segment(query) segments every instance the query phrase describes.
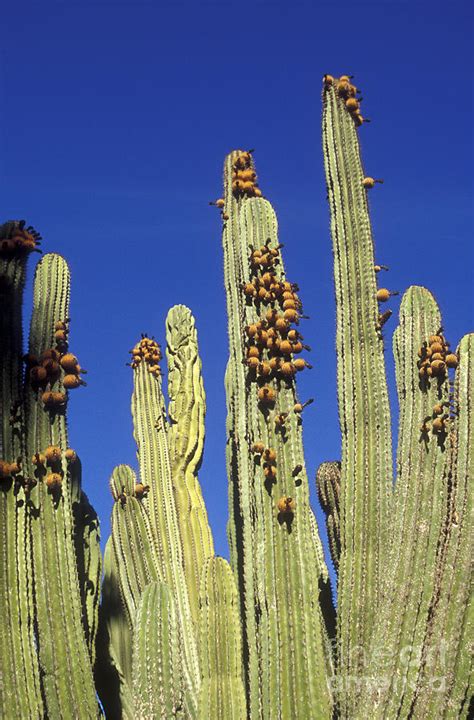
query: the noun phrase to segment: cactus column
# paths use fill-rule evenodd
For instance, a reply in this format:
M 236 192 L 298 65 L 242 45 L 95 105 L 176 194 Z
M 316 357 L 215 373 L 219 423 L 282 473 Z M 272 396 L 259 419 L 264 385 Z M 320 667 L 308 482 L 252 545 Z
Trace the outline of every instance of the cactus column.
M 270 204 L 261 197 L 250 197 L 234 180 L 236 166 L 248 164 L 248 176 L 254 172 L 245 153 L 233 152 L 226 158 L 224 167 L 225 195 L 223 238 L 225 283 L 229 324 L 230 356 L 225 380 L 228 406 L 227 433 L 230 519 L 229 530 L 233 566 L 238 578 L 244 633 L 244 655 L 247 659 L 246 676 L 249 711 L 251 718 L 328 718 L 331 714 L 332 701 L 328 677 L 331 673 L 331 662 L 324 623 L 318 603 L 320 578 L 327 577 L 318 536 L 312 536 L 314 524 L 310 508 L 302 445 L 301 417 L 294 409 L 297 398 L 294 380 L 276 374 L 257 377 L 246 364 L 246 327 L 261 320 L 265 311 L 282 312 L 278 302 L 258 303 L 246 299 L 242 286 L 251 281 L 250 250 L 266 245 L 276 251 L 278 262 L 273 271 L 276 285 L 286 279 L 278 247 L 276 216 Z M 276 455 L 274 473 L 265 468 L 264 456 L 257 456 L 251 448 L 259 444 Z M 292 502 L 278 510 L 277 502 L 290 497 Z M 284 428 L 277 425 L 283 417 Z
M 383 587 L 386 564 L 385 551 L 389 528 L 389 514 L 392 480 L 390 413 L 385 374 L 383 343 L 377 330 L 378 318 L 372 236 L 355 123 L 333 83 L 325 85 L 323 97 L 323 149 L 331 214 L 337 317 L 338 397 L 342 442 L 339 581 L 338 590 L 338 642 L 340 683 L 349 683 L 363 673 L 362 657 L 368 646 Z M 348 699 L 357 690 L 345 687 Z M 357 646 L 362 652 L 353 652 Z
M 100 715 L 92 674 L 101 561 L 96 517 L 80 487 L 80 463 L 68 446 L 65 413 L 67 397 L 64 387 L 64 371 L 60 364 L 67 345 L 65 331 L 60 349 L 55 324 L 60 321 L 65 328 L 69 299 L 69 271 L 63 259 L 51 254 L 44 257 L 36 269 L 27 371 L 23 379 L 21 328 L 21 305 L 26 255 L 37 246 L 38 235 L 30 228 L 24 230 L 24 223 L 7 223 L 0 232 L 1 287 L 5 302 L 2 312 L 2 385 L 0 390 L 3 416 L 2 453 L 15 454 L 15 462 L 8 456 L 8 473 L 2 460 L 0 527 L 3 539 L 1 585 L 6 633 L 2 631 L 2 682 L 0 701 L 3 716 L 11 718 L 56 717 L 95 717 Z

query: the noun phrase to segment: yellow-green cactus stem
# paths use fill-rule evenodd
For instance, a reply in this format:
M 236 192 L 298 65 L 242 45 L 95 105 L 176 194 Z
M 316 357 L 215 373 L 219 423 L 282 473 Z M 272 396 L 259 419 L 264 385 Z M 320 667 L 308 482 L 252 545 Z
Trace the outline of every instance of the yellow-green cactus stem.
M 153 720 L 157 718 L 189 718 L 184 689 L 184 676 L 180 649 L 181 641 L 174 600 L 166 584 L 157 582 L 153 582 L 146 587 L 141 596 L 135 623 L 133 650 L 133 665 L 134 671 L 133 692 L 136 717 L 145 720 Z
M 10 475 L 0 478 L 0 601 L 2 609 L 2 631 L 0 635 L 0 659 L 2 679 L 0 685 L 0 716 L 14 718 L 43 717 L 44 705 L 41 693 L 40 674 L 34 634 L 34 619 L 31 553 L 31 539 L 28 527 L 27 497 L 22 486 Z M 13 251 L 13 239 L 20 230 L 22 223 L 14 221 L 0 225 L 0 404 L 2 415 L 0 438 L 0 460 L 11 463 L 22 457 L 21 473 L 16 479 L 28 477 L 28 468 L 24 466 L 25 450 L 25 425 L 22 380 L 23 373 L 22 350 L 22 305 L 28 252 Z
M 358 689 L 351 679 L 362 676 L 364 652 L 368 647 L 384 584 L 387 540 L 390 536 L 389 528 L 392 472 L 390 412 L 386 380 L 383 342 L 378 330 L 378 305 L 373 243 L 366 193 L 355 122 L 333 84 L 325 83 L 323 95 L 323 150 L 331 218 L 331 231 L 333 244 L 337 323 L 336 336 L 339 413 L 342 436 L 339 579 L 338 584 L 338 664 L 341 680 L 350 684 L 341 700 L 344 713 L 357 704 Z M 353 652 L 354 647 L 362 648 L 362 652 Z
M 246 327 L 258 321 L 264 309 L 269 310 L 277 304 L 259 307 L 246 299 L 243 288 L 252 278 L 250 263 L 251 251 L 266 245 L 278 251 L 277 220 L 269 201 L 233 192 L 232 175 L 239 153 L 235 152 L 226 157 L 224 168 L 226 222 L 223 229 L 224 268 L 229 324 L 230 356 L 225 379 L 227 399 L 227 452 L 229 483 L 230 545 L 233 550 L 232 564 L 238 579 L 243 626 L 244 656 L 248 658 L 246 666 L 246 682 L 250 716 L 254 718 L 286 717 L 301 718 L 330 716 L 332 705 L 327 636 L 318 601 L 320 576 L 309 503 L 308 484 L 303 456 L 301 418 L 293 411 L 297 398 L 294 379 L 270 379 L 260 382 L 243 362 L 246 356 Z M 256 458 L 251 446 L 258 442 L 276 451 L 276 471 L 265 474 L 264 462 Z M 275 505 L 281 496 L 292 496 L 296 502 L 296 511 L 292 517 L 283 518 Z M 277 252 L 279 263 L 272 269 L 279 281 L 286 279 L 281 256 Z M 272 403 L 263 405 L 257 393 L 264 383 Z M 274 417 L 285 414 L 285 432 L 277 428 Z M 293 474 L 295 466 L 302 466 L 297 483 Z
M 201 668 L 201 685 L 199 697 L 198 720 L 205 720 L 209 718 L 226 718 L 226 720 L 245 720 L 247 717 L 245 692 L 243 680 L 242 653 L 239 598 L 230 566 L 223 558 L 214 557 L 207 560 L 202 571 L 200 595 L 199 638 L 199 649 Z
M 91 718 L 101 714 L 98 707 L 88 646 L 83 627 L 83 610 L 75 550 L 73 543 L 74 523 L 71 470 L 63 456 L 54 469 L 63 477 L 60 492 L 51 495 L 41 477 L 31 493 L 30 522 L 35 580 L 35 619 L 43 690 L 48 716 L 55 717 L 75 712 L 78 706 Z M 55 323 L 69 316 L 70 277 L 66 262 L 59 255 L 47 254 L 38 264 L 35 275 L 29 345 L 29 353 L 38 356 L 47 348 L 54 347 Z M 37 452 L 53 445 L 65 450 L 69 447 L 65 412 L 48 412 L 41 399 L 41 394 L 34 390 L 26 377 L 25 382 L 25 422 L 28 429 L 26 443 L 29 472 L 33 477 L 35 470 L 30 459 Z
M 197 475 L 197 471 L 201 464 L 204 442 L 205 396 L 201 372 L 201 363 L 198 352 L 197 335 L 193 316 L 188 308 L 178 304 L 169 311 L 166 321 L 168 376 L 168 394 L 169 398 L 168 415 L 171 423 L 168 434 L 173 486 L 180 532 L 182 540 L 184 569 L 192 615 L 196 623 L 198 614 L 198 599 L 201 568 L 206 559 L 214 555 L 213 540 L 208 521 L 207 513 Z

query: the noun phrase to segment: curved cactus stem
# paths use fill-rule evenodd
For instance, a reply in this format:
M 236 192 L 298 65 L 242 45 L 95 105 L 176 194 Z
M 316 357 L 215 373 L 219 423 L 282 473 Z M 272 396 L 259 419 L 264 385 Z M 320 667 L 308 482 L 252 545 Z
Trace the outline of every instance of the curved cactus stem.
M 316 483 L 318 495 L 321 505 L 326 515 L 327 527 L 331 557 L 336 570 L 338 569 L 340 553 L 340 490 L 341 464 L 339 461 L 323 462 L 319 467 L 316 476 Z
M 448 509 L 441 546 L 432 602 L 429 611 L 429 622 L 421 659 L 422 672 L 410 711 L 416 718 L 468 718 L 474 690 L 472 659 L 472 641 L 474 621 L 474 606 L 472 594 L 472 560 L 474 556 L 474 536 L 472 530 L 474 523 L 472 482 L 474 471 L 474 333 L 463 337 L 457 349 L 459 365 L 456 371 L 454 405 L 456 412 L 449 435 L 449 447 L 451 458 L 449 497 Z
M 339 565 L 338 609 L 340 678 L 343 683 L 363 674 L 363 653 L 350 652 L 355 647 L 367 650 L 382 590 L 385 571 L 385 548 L 389 532 L 389 514 L 392 485 L 391 430 L 382 341 L 377 330 L 378 316 L 372 235 L 357 136 L 353 119 L 332 85 L 326 85 L 323 98 L 323 149 L 331 217 L 331 229 L 333 241 L 337 318 L 338 391 L 340 421 L 342 436 L 341 496 L 341 551 Z M 358 689 L 347 687 L 341 694 L 341 712 L 350 714 L 357 705 Z
M 58 469 L 63 475 L 61 491 L 55 495 L 48 492 L 42 476 L 31 493 L 29 508 L 35 578 L 35 600 L 37 639 L 44 697 L 48 716 L 55 717 L 75 713 L 79 706 L 84 714 L 91 718 L 99 715 L 90 659 L 82 622 L 82 607 L 75 553 L 73 543 L 74 521 L 71 497 L 71 477 L 66 462 L 62 461 Z M 50 254 L 43 257 L 36 270 L 30 335 L 29 352 L 36 355 L 54 345 L 54 323 L 66 319 L 69 314 L 69 273 L 66 263 L 60 256 Z M 41 400 L 26 382 L 25 390 L 27 437 L 28 469 L 32 477 L 34 472 L 30 459 L 38 450 L 43 451 L 48 445 L 57 445 L 64 451 L 68 446 L 66 421 L 64 412 L 52 414 L 46 411 Z
M 143 483 L 150 487 L 148 502 L 150 521 L 157 546 L 157 550 L 159 579 L 167 583 L 175 601 L 182 632 L 186 674 L 191 697 L 196 698 L 199 685 L 199 669 L 195 635 L 184 571 L 182 542 L 174 497 L 171 462 L 168 445 L 168 425 L 161 386 L 161 378 L 154 377 L 143 362 L 134 372 L 134 389 L 132 397 L 132 412 L 134 424 L 134 436 L 137 443 L 140 474 Z
M 133 688 L 134 704 L 136 716 L 143 720 L 153 720 L 158 717 L 167 718 L 189 718 L 194 716 L 187 708 L 185 686 L 181 655 L 182 647 L 177 616 L 174 602 L 166 583 L 154 582 L 146 587 L 141 597 L 136 618 L 133 647 L 133 661 L 134 673 Z
M 262 412 L 257 399 L 258 384 L 250 381 L 248 369 L 242 364 L 245 354 L 245 326 L 259 319 L 256 306 L 245 302 L 242 285 L 250 279 L 250 247 L 257 248 L 267 243 L 272 247 L 278 247 L 276 216 L 269 202 L 262 199 L 234 199 L 232 191 L 233 152 L 226 159 L 224 168 L 225 186 L 225 210 L 229 217 L 223 231 L 225 282 L 229 323 L 230 356 L 226 374 L 229 494 L 229 505 L 233 525 L 230 532 L 235 555 L 232 561 L 237 573 L 244 627 L 244 656 L 249 656 L 246 679 L 250 715 L 255 718 L 284 717 L 329 717 L 332 700 L 327 675 L 327 637 L 319 605 L 316 601 L 319 595 L 318 561 L 312 533 L 308 485 L 304 464 L 300 422 L 293 410 L 296 400 L 295 382 L 270 381 L 277 394 L 274 411 Z M 262 464 L 257 463 L 250 446 L 258 441 L 277 452 L 277 475 L 272 487 L 265 483 Z M 277 501 L 282 495 L 296 498 L 294 522 L 288 524 L 278 516 Z M 285 436 L 276 430 L 273 413 L 289 413 Z M 278 278 L 285 278 L 282 262 L 274 269 Z M 292 472 L 297 465 L 302 467 L 297 484 Z
M 203 498 L 197 475 L 202 459 L 204 439 L 205 396 L 201 372 L 201 363 L 198 353 L 197 335 L 193 316 L 188 308 L 178 304 L 169 311 L 166 321 L 168 372 L 168 387 L 169 403 L 168 414 L 171 424 L 168 431 L 168 441 L 176 509 L 182 543 L 184 570 L 193 620 L 197 622 L 200 572 L 204 561 L 214 554 L 213 541 Z
M 132 645 L 132 632 L 122 600 L 119 584 L 119 574 L 111 536 L 106 543 L 104 555 L 104 577 L 102 587 L 102 600 L 99 612 L 99 625 L 97 637 L 97 660 L 95 668 L 96 683 L 100 699 L 107 717 L 113 720 L 132 720 L 136 718 L 132 694 L 133 680 Z
M 0 479 L 0 601 L 2 609 L 2 631 L 0 635 L 0 716 L 15 718 L 41 718 L 44 712 L 34 632 L 33 594 L 31 556 L 31 538 L 29 529 L 24 490 L 11 479 Z M 11 462 L 24 455 L 25 426 L 24 422 L 22 380 L 23 373 L 22 352 L 22 305 L 26 268 L 26 255 L 8 258 L 0 255 L 0 407 L 2 419 L 0 429 L 0 459 Z M 0 240 L 10 237 L 12 229 L 19 223 L 6 223 L 0 227 Z M 23 465 L 22 473 L 27 475 L 27 469 Z
M 223 558 L 214 557 L 207 560 L 202 571 L 200 596 L 199 647 L 202 683 L 200 692 L 198 718 L 204 720 L 211 718 L 226 718 L 226 720 L 245 720 L 247 717 L 245 692 L 242 673 L 242 656 L 241 631 L 239 613 L 239 600 L 231 568 Z

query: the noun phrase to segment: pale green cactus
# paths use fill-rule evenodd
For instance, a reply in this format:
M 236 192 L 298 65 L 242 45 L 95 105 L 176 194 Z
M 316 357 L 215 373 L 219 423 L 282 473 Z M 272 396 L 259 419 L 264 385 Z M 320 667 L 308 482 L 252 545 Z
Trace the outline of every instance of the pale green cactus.
M 226 370 L 230 564 L 216 556 L 198 476 L 204 445 L 205 398 L 194 320 L 188 307 L 174 306 L 166 319 L 169 405 L 162 393 L 159 345 L 144 335 L 130 353 L 133 376 L 132 412 L 140 478 L 129 465 L 117 465 L 109 482 L 114 500 L 111 535 L 105 547 L 102 599 L 99 613 L 100 554 L 98 520 L 81 489 L 81 464 L 67 449 L 65 370 L 70 275 L 63 258 L 49 254 L 38 264 L 28 353 L 37 356 L 56 346 L 60 350 L 52 365 L 31 358 L 24 373 L 22 362 L 21 303 L 27 256 L 38 244 L 34 231 L 15 221 L 0 227 L 0 336 L 2 427 L 0 435 L 0 599 L 4 632 L 0 633 L 0 716 L 11 718 L 89 718 L 101 715 L 96 692 L 108 719 L 257 720 L 433 720 L 468 719 L 473 692 L 472 655 L 473 460 L 474 334 L 464 336 L 453 353 L 446 344 L 436 301 L 427 289 L 413 286 L 404 294 L 393 342 L 400 418 L 395 483 L 392 468 L 391 418 L 385 372 L 383 326 L 391 312 L 381 313 L 379 303 L 390 298 L 390 291 L 378 289 L 367 194 L 377 181 L 364 176 L 356 129 L 364 122 L 351 80 L 324 77 L 323 146 L 333 242 L 337 317 L 338 402 L 342 439 L 341 460 L 320 464 L 316 479 L 319 498 L 326 515 L 330 550 L 338 581 L 337 617 L 315 516 L 311 508 L 302 440 L 305 400 L 298 397 L 295 376 L 308 365 L 301 358 L 303 317 L 298 288 L 286 278 L 275 213 L 257 185 L 252 153 L 235 150 L 224 159 L 224 196 L 216 203 L 222 210 L 225 285 L 229 320 L 230 359 Z M 60 447 L 57 459 L 43 458 L 48 445 Z M 34 373 L 48 375 L 32 386 Z
M 282 296 L 266 302 L 247 299 L 243 287 L 252 281 L 251 252 L 266 245 L 276 251 L 277 264 L 270 266 L 277 284 L 287 280 L 279 248 L 275 213 L 267 200 L 233 192 L 233 173 L 241 153 L 237 151 L 227 156 L 224 167 L 226 220 L 223 229 L 225 283 L 229 321 L 230 360 L 226 372 L 229 494 L 232 565 L 237 576 L 241 600 L 245 655 L 249 657 L 246 673 L 251 718 L 300 717 L 330 717 L 332 701 L 330 684 L 331 662 L 326 629 L 318 601 L 320 581 L 328 579 L 320 543 L 309 502 L 309 490 L 302 445 L 301 413 L 293 411 L 298 400 L 294 379 L 276 372 L 264 377 L 245 364 L 249 342 L 246 327 L 261 321 L 271 309 L 283 317 Z M 276 453 L 275 476 L 266 477 L 264 456 L 253 451 L 255 442 Z M 278 500 L 289 496 L 295 500 L 295 512 L 286 514 L 279 512 Z M 269 387 L 276 400 L 270 404 L 259 401 L 259 389 Z M 262 349 L 261 359 L 268 363 L 273 354 Z M 283 429 L 277 424 L 280 414 L 284 417 Z
M 357 111 L 350 112 L 347 98 L 354 94 L 349 82 L 338 83 L 326 77 L 323 99 L 323 141 L 334 252 L 337 314 L 338 394 L 343 439 L 340 496 L 340 552 L 338 590 L 337 701 L 341 718 L 467 718 L 472 690 L 472 656 L 468 644 L 472 634 L 472 603 L 469 592 L 472 574 L 473 537 L 468 528 L 472 525 L 472 494 L 468 494 L 468 478 L 472 470 L 471 406 L 472 402 L 472 335 L 465 336 L 449 363 L 439 311 L 433 296 L 424 288 L 410 287 L 403 297 L 400 310 L 400 322 L 393 336 L 400 415 L 396 483 L 392 485 L 390 425 L 381 328 L 384 318 L 379 314 L 372 238 L 366 196 L 373 183 L 364 179 L 356 128 L 362 122 Z M 456 365 L 456 395 L 452 395 L 448 367 Z M 390 293 L 380 291 L 378 297 L 384 301 Z M 333 511 L 329 501 L 328 525 Z M 440 355 L 431 361 L 432 352 Z
M 108 655 L 101 649 L 102 670 L 98 678 L 100 694 L 108 716 L 130 718 L 179 717 L 204 719 L 209 702 L 228 708 L 231 690 L 240 686 L 239 717 L 245 717 L 245 696 L 241 677 L 232 666 L 220 668 L 215 660 L 215 643 L 224 626 L 236 652 L 234 663 L 240 663 L 240 626 L 235 616 L 236 594 L 231 571 L 214 558 L 213 542 L 197 474 L 203 452 L 205 400 L 194 320 L 187 307 L 177 305 L 169 311 L 166 323 L 167 341 L 169 412 L 167 417 L 161 385 L 160 348 L 154 340 L 144 337 L 131 352 L 134 383 L 132 410 L 140 471 L 140 485 L 129 465 L 115 467 L 110 484 L 115 502 L 112 515 L 112 533 L 106 550 L 101 642 L 108 645 Z M 203 622 L 210 623 L 215 636 L 203 645 Z M 224 592 L 220 597 L 212 579 L 214 566 Z
M 3 411 L 1 446 L 2 460 L 19 465 L 13 473 L 2 473 L 0 493 L 0 520 L 2 543 L 0 582 L 2 602 L 2 689 L 0 693 L 0 713 L 2 717 L 15 718 L 72 716 L 80 706 L 84 717 L 95 717 L 100 715 L 93 678 L 93 666 L 101 565 L 97 517 L 81 490 L 80 465 L 78 459 L 67 460 L 65 454 L 68 444 L 65 410 L 67 394 L 62 385 L 64 373 L 59 364 L 60 357 L 67 349 L 67 343 L 55 340 L 55 323 L 66 320 L 69 314 L 69 272 L 65 261 L 58 255 L 47 254 L 37 266 L 34 284 L 33 308 L 29 338 L 29 364 L 23 373 L 21 307 L 27 255 L 36 243 L 34 231 L 24 229 L 23 223 L 8 223 L 0 229 L 1 240 L 0 277 L 3 304 L 0 344 L 2 356 L 1 402 Z M 30 368 L 43 368 L 38 359 L 48 349 L 56 347 L 57 358 L 45 382 L 32 385 Z M 58 460 L 45 463 L 37 454 L 44 455 L 46 448 L 53 445 L 59 448 Z M 60 403 L 47 406 L 43 392 L 62 393 Z M 56 472 L 57 487 L 48 486 L 48 478 Z

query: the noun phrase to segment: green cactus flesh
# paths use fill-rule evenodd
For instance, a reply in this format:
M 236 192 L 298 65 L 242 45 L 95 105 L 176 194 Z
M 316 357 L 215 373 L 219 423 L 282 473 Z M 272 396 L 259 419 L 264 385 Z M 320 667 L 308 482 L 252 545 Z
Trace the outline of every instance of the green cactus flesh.
M 274 407 L 263 409 L 257 398 L 258 389 L 265 383 L 254 380 L 249 369 L 243 363 L 246 356 L 245 327 L 258 321 L 265 308 L 246 302 L 242 286 L 251 280 L 249 259 L 251 250 L 267 244 L 278 247 L 276 217 L 270 204 L 264 199 L 235 198 L 232 189 L 232 172 L 237 153 L 232 153 L 225 160 L 225 211 L 229 218 L 224 224 L 223 235 L 225 281 L 229 322 L 230 358 L 226 373 L 229 494 L 230 498 L 232 563 L 237 572 L 244 629 L 244 651 L 248 658 L 246 678 L 250 717 L 267 717 L 321 718 L 329 716 L 332 702 L 328 679 L 327 637 L 318 602 L 319 590 L 318 558 L 313 537 L 307 478 L 304 469 L 300 416 L 292 410 L 297 399 L 294 381 L 274 380 L 265 382 L 277 393 Z M 263 463 L 250 448 L 257 442 L 276 451 L 276 477 L 271 483 L 265 478 Z M 285 517 L 278 512 L 277 502 L 283 496 L 296 499 L 295 515 Z M 284 434 L 275 427 L 275 415 L 288 413 Z M 274 270 L 279 280 L 285 277 L 282 262 Z M 294 473 L 296 466 L 302 466 L 296 483 Z

